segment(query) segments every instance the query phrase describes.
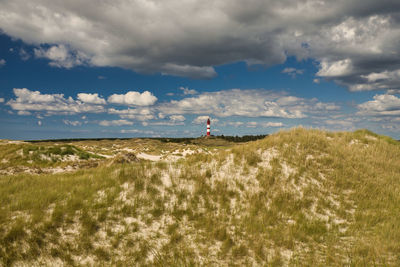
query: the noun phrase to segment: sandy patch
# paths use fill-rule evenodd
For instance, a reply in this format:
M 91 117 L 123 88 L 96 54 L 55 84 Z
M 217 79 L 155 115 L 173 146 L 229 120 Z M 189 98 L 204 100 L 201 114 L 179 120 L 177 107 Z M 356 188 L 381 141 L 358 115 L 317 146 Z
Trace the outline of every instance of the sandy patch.
M 160 161 L 162 157 L 161 155 L 152 155 L 144 153 L 139 153 L 138 155 L 137 153 L 137 158 L 153 161 Z
M 96 153 L 96 155 L 106 158 L 112 158 L 116 155 L 108 155 Z
M 21 141 L 8 140 L 6 143 L 9 144 L 23 144 L 27 142 Z
M 60 160 L 64 162 L 65 161 L 79 161 L 80 159 L 78 155 L 67 155 L 65 156 Z

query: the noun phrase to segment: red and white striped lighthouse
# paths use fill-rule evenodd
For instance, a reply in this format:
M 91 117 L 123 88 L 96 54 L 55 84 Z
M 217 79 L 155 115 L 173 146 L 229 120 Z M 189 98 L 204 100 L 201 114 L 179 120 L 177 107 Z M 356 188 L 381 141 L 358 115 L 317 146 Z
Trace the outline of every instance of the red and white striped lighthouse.
M 207 124 L 207 137 L 211 136 L 210 135 L 210 120 L 208 117 Z

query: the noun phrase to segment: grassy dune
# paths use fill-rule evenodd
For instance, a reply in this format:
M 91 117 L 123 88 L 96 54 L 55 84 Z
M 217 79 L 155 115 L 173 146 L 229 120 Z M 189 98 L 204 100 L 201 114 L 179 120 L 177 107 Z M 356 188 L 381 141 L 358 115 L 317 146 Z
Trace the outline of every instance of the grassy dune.
M 104 161 L 99 167 L 58 174 L 21 174 L 0 176 L 0 265 L 79 265 L 84 264 L 170 266 L 195 265 L 234 266 L 251 265 L 268 266 L 297 265 L 330 266 L 346 265 L 355 266 L 400 266 L 400 144 L 396 141 L 364 130 L 351 133 L 333 133 L 299 128 L 277 133 L 261 140 L 193 154 L 176 161 L 142 162 L 126 164 L 118 164 Z M 78 153 L 89 153 L 79 149 Z

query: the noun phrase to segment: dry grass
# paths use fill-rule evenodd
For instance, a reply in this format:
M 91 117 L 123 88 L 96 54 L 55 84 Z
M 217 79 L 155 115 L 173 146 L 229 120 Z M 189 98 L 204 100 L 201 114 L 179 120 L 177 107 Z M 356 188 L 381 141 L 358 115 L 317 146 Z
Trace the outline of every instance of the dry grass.
M 194 154 L 173 162 L 146 162 L 106 165 L 66 174 L 18 175 L 0 177 L 0 264 L 52 265 L 56 264 L 157 265 L 169 266 L 194 265 L 258 265 L 262 266 L 301 265 L 331 266 L 358 265 L 400 266 L 400 214 L 400 145 L 394 140 L 364 130 L 351 133 L 333 133 L 299 128 L 278 133 L 261 140 L 214 151 Z M 168 144 L 168 151 L 177 151 L 176 144 Z M 154 150 L 167 151 L 159 142 Z M 101 145 L 93 142 L 92 147 Z

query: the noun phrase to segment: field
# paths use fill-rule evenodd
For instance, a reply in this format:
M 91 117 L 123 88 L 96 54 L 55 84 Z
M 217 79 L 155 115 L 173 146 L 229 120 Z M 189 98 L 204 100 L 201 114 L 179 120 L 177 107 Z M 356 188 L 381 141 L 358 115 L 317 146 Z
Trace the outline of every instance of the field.
M 271 135 L 256 141 L 237 143 L 218 138 L 202 138 L 181 142 L 151 139 L 57 141 L 29 143 L 3 140 L 0 144 L 0 266 L 66 265 L 191 266 L 299 266 L 400 266 L 400 142 L 363 130 L 352 132 L 330 132 L 297 128 Z

